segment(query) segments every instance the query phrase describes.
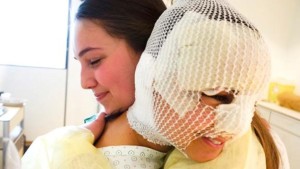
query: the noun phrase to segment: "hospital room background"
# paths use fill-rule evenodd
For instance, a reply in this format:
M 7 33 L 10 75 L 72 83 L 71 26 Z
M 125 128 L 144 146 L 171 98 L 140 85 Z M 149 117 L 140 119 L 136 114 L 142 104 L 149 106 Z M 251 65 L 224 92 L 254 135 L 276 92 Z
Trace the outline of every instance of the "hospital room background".
M 39 136 L 56 128 L 68 125 L 81 125 L 85 118 L 99 111 L 101 107 L 97 104 L 91 91 L 83 90 L 80 85 L 80 64 L 74 59 L 73 46 L 73 30 L 74 14 L 80 0 L 16 0 L 14 1 L 2 1 L 0 7 L 0 90 L 1 94 L 0 107 L 7 106 L 22 109 L 22 115 L 18 116 L 20 131 L 22 135 L 24 149 L 20 150 L 20 155 L 22 155 L 31 142 Z M 264 117 L 278 133 L 286 145 L 292 169 L 300 168 L 300 58 L 300 0 L 229 0 L 229 2 L 254 23 L 262 33 L 268 45 L 272 59 L 272 78 L 263 100 L 257 104 L 257 108 Z M 5 127 L 0 127 L 0 137 L 11 137 L 10 130 Z M 8 112 L 0 114 L 0 126 L 10 122 L 5 116 Z M 168 6 L 171 1 L 165 0 Z M 281 99 L 282 93 L 286 94 Z

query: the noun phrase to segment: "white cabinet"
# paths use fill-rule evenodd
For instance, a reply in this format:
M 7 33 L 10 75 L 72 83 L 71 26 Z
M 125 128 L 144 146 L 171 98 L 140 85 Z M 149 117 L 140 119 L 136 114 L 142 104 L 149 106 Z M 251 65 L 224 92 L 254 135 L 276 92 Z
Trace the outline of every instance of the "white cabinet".
M 274 126 L 273 129 L 280 137 L 284 144 L 285 144 L 287 151 L 290 164 L 290 168 L 293 169 L 299 169 L 300 167 L 300 160 L 299 162 L 300 156 L 300 137 L 292 134 L 285 130 L 281 128 Z
M 23 106 L 19 107 L 4 107 L 6 108 L 6 112 L 4 114 L 0 115 L 0 169 L 4 168 L 6 160 L 4 160 L 10 156 L 4 155 L 7 151 L 7 140 L 11 140 L 15 145 L 19 153 L 20 157 L 23 155 L 24 151 L 25 136 L 24 135 L 24 124 L 23 126 L 24 120 L 24 107 Z
M 300 112 L 298 112 L 285 108 L 282 107 L 272 103 L 263 102 L 259 102 L 257 106 L 257 110 L 261 116 L 267 120 L 270 124 L 273 130 L 279 135 L 286 147 L 289 159 L 291 169 L 299 169 L 300 167 Z

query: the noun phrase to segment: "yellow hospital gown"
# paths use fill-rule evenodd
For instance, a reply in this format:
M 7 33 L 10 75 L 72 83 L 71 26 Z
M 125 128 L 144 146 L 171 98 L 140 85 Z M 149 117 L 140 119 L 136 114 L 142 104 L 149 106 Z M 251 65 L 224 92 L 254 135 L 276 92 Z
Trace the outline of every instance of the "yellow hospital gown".
M 166 154 L 153 149 L 141 146 L 124 145 L 99 148 L 93 146 L 94 137 L 90 131 L 81 127 L 69 126 L 67 127 L 59 128 L 49 133 L 39 137 L 36 139 L 27 151 L 22 159 L 22 168 L 25 169 L 142 169 L 160 169 L 163 165 L 163 159 Z
M 224 169 L 265 169 L 266 167 L 265 156 L 264 151 L 255 134 L 250 129 L 246 134 L 241 137 L 226 144 L 221 154 L 215 159 L 207 162 L 201 163 L 197 163 L 191 160 L 186 157 L 180 152 L 178 150 L 174 150 L 168 157 L 165 163 L 165 169 Z
M 106 156 L 114 156 L 119 154 L 118 151 L 112 151 L 113 147 L 101 149 L 99 149 L 93 146 L 94 137 L 90 131 L 84 128 L 73 126 L 57 129 L 43 136 L 37 138 L 26 152 L 22 159 L 22 169 L 111 169 L 116 168 L 114 160 L 120 157 L 107 159 L 109 158 Z M 266 167 L 264 150 L 252 130 L 249 130 L 246 134 L 241 137 L 226 144 L 223 151 L 216 159 L 202 163 L 197 163 L 194 161 L 185 157 L 182 153 L 175 149 L 169 155 L 164 164 L 164 169 L 255 169 L 265 169 Z M 163 158 L 164 154 L 160 154 L 154 150 L 150 154 L 156 154 L 156 157 L 146 162 L 155 163 Z M 147 151 L 151 149 L 144 147 L 144 148 L 137 146 L 125 146 L 126 153 L 138 147 L 141 149 L 134 152 Z M 107 152 L 115 152 L 115 155 L 113 154 L 108 155 Z M 122 158 L 130 158 L 130 153 L 127 156 Z M 283 169 L 286 169 L 290 167 L 283 167 Z M 144 160 L 149 158 L 140 158 Z M 123 148 L 120 146 L 116 148 Z
M 22 158 L 22 169 L 111 169 L 109 162 L 102 152 L 93 146 L 94 137 L 90 131 L 84 128 L 73 126 L 59 128 L 45 135 L 41 136 L 37 138 L 26 152 Z

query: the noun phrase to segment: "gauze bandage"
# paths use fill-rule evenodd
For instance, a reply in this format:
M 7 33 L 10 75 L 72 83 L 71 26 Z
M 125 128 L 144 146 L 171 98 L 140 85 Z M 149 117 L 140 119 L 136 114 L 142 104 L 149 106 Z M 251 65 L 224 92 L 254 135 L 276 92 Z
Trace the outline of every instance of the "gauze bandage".
M 131 127 L 150 141 L 156 143 L 164 145 L 173 145 L 182 151 L 194 140 L 200 137 L 207 137 L 228 136 L 236 138 L 248 131 L 253 117 L 255 101 L 261 98 L 270 76 L 270 59 L 264 42 L 257 29 L 228 4 L 222 0 L 177 0 L 174 5 L 167 9 L 157 21 L 150 38 L 138 64 L 135 77 L 136 93 L 136 101 L 129 110 L 128 117 Z M 203 95 L 211 96 L 217 94 L 221 91 L 232 92 L 234 99 L 230 104 L 221 104 L 216 107 L 209 106 L 200 100 Z

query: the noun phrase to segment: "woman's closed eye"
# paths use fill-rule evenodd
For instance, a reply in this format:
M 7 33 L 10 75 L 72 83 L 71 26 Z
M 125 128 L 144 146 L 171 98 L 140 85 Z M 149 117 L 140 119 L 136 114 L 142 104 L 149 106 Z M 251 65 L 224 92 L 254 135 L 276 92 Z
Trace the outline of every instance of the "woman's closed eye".
M 94 67 L 101 63 L 102 59 L 103 58 L 97 58 L 89 60 L 89 65 L 92 67 Z

